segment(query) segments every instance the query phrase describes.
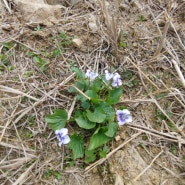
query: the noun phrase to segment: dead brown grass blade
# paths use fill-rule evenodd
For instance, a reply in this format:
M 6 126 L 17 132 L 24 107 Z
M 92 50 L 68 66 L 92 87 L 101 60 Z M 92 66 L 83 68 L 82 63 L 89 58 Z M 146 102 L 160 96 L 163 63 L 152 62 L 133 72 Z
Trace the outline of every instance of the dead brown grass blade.
M 10 14 L 12 14 L 12 12 L 7 2 L 7 0 L 3 0 L 4 3 L 6 7 Z
M 15 94 L 19 94 L 20 95 L 25 96 L 35 101 L 38 101 L 38 99 L 26 93 L 20 91 L 16 89 L 11 88 L 6 86 L 0 85 L 0 91 L 7 92 Z
M 22 185 L 25 181 L 31 171 L 34 167 L 36 165 L 37 161 L 36 161 L 28 168 L 27 169 L 27 170 L 20 175 L 20 177 L 11 185 Z
M 178 75 L 183 86 L 185 89 L 185 79 L 181 71 L 179 66 L 176 61 L 172 59 L 171 62 L 172 60 L 172 64 L 173 63 Z
M 18 159 L 6 160 L 1 163 L 0 161 L 0 169 L 5 169 L 7 170 L 12 169 L 10 170 L 14 169 L 15 169 L 25 164 L 26 163 L 30 162 L 33 158 L 34 157 L 32 157 L 28 156 L 30 157 L 16 158 Z
M 168 115 L 162 108 L 157 101 L 153 98 L 154 99 L 145 99 L 141 100 L 143 99 L 131 100 L 120 100 L 122 101 L 119 103 L 125 102 L 129 102 L 133 103 L 140 102 L 140 103 L 145 102 L 149 102 L 154 103 L 157 107 L 166 117 L 172 124 L 173 122 L 173 124 L 181 135 L 185 138 L 185 134 L 182 129 L 177 126 L 177 124 L 175 124 L 175 123 Z
M 147 171 L 157 159 L 163 152 L 162 150 L 151 162 L 139 175 L 132 180 L 132 182 L 135 182 Z
M 11 144 L 7 143 L 1 141 L 0 144 L 1 146 L 15 149 L 22 150 L 23 150 L 23 148 L 17 144 L 16 146 Z M 25 151 L 31 152 L 35 152 L 36 151 L 28 148 L 24 148 Z

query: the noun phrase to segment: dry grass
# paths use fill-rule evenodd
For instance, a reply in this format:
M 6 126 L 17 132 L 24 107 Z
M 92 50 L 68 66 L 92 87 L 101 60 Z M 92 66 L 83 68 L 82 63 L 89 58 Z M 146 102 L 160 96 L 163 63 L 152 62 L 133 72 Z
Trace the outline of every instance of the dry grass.
M 84 174 L 84 170 L 89 171 L 109 158 L 128 143 L 136 147 L 148 165 L 134 177 L 129 180 L 133 183 L 137 182 L 150 168 L 154 167 L 165 171 L 166 175 L 160 179 L 162 183 L 168 182 L 169 176 L 184 184 L 185 158 L 185 83 L 184 77 L 185 71 L 185 30 L 184 11 L 185 1 L 172 1 L 168 5 L 167 1 L 142 0 L 131 3 L 115 0 L 117 1 L 98 1 L 98 3 L 86 1 L 72 6 L 62 4 L 69 7 L 62 13 L 61 24 L 35 31 L 33 26 L 22 24 L 13 13 L 11 17 L 8 12 L 17 10 L 8 10 L 4 1 L 0 1 L 6 8 L 7 12 L 1 12 L 0 21 L 4 24 L 0 24 L 0 54 L 6 55 L 8 62 L 4 64 L 1 57 L 0 64 L 1 73 L 0 81 L 0 184 L 88 184 L 88 173 Z M 106 159 L 102 159 L 89 166 L 85 166 L 80 159 L 71 167 L 72 162 L 69 158 L 70 151 L 67 146 L 59 149 L 53 133 L 48 127 L 44 119 L 45 115 L 58 108 L 64 108 L 69 111 L 69 118 L 75 110 L 76 101 L 72 94 L 67 93 L 67 89 L 72 83 L 76 76 L 71 71 L 72 66 L 77 66 L 85 71 L 88 67 L 102 73 L 106 68 L 112 68 L 122 74 L 124 93 L 119 104 L 129 107 L 133 115 L 133 123 L 125 125 L 119 132 L 120 137 L 124 131 L 126 141 L 112 142 L 111 151 Z M 65 31 L 68 37 L 79 37 L 83 42 L 83 46 L 79 49 L 71 45 L 64 47 L 66 51 L 61 50 L 58 36 L 60 31 Z M 98 28 L 97 33 L 92 33 L 88 26 L 90 14 L 95 15 Z M 40 57 L 49 63 L 44 71 L 33 61 L 33 55 Z M 69 124 L 69 129 L 71 133 L 76 129 L 73 125 Z M 104 184 L 111 184 L 110 179 L 104 180 Z M 3 46 L 4 42 L 9 43 L 8 49 Z M 119 42 L 126 43 L 123 47 Z

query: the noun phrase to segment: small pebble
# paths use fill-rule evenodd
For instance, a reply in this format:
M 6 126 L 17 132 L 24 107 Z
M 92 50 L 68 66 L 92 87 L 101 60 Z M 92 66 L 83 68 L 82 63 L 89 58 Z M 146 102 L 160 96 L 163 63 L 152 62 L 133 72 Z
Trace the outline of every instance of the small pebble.
M 97 32 L 98 28 L 95 22 L 90 22 L 89 25 L 90 30 L 94 33 Z
M 121 137 L 119 135 L 115 137 L 116 142 L 117 141 L 120 141 L 121 139 Z
M 76 38 L 77 39 L 73 39 L 72 42 L 75 47 L 80 48 L 81 48 L 82 44 L 82 41 L 80 39 Z

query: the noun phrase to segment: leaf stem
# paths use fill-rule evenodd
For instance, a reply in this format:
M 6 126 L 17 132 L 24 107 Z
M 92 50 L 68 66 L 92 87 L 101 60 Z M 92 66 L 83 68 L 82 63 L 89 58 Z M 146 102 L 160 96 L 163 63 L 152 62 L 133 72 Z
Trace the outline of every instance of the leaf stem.
M 71 86 L 73 87 L 81 94 L 89 100 L 91 100 L 91 98 L 85 94 L 79 89 L 74 85 Z

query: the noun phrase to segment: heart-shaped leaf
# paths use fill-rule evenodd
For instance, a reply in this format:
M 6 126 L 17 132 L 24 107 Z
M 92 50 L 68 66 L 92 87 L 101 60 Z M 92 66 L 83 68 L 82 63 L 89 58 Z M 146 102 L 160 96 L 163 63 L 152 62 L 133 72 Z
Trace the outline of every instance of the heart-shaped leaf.
M 48 114 L 45 118 L 46 123 L 47 122 L 49 127 L 53 130 L 56 131 L 54 130 L 58 130 L 65 127 L 65 126 L 68 116 L 67 112 L 64 110 L 59 109 L 55 110 L 53 114 L 49 115 Z
M 83 115 L 81 114 L 82 115 L 78 115 L 77 119 L 76 117 L 75 120 L 79 126 L 80 127 L 86 129 L 91 129 L 95 127 L 96 125 L 96 123 L 94 122 L 90 122 L 89 120 L 85 119 Z
M 82 136 L 78 135 L 76 133 L 74 134 L 69 138 L 71 139 L 69 144 L 68 145 L 70 149 L 71 149 L 73 154 L 73 158 L 74 160 L 78 158 L 80 158 L 84 156 L 84 142 Z
M 93 135 L 92 135 L 90 139 L 90 143 L 88 147 L 88 150 L 93 150 L 106 143 L 111 139 L 109 137 L 105 135 L 104 130 L 105 129 L 99 128 L 101 129 L 97 129 Z

